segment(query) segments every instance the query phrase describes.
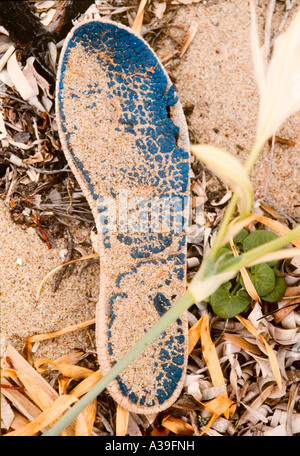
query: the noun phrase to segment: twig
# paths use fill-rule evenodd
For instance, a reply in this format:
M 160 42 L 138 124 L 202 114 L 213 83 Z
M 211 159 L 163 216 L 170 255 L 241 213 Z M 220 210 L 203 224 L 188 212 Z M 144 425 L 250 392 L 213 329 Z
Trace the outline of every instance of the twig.
M 74 245 L 72 237 L 70 232 L 67 228 L 66 230 L 67 234 L 67 248 L 68 252 L 65 263 L 66 262 L 68 262 L 72 260 L 73 250 Z M 60 285 L 61 281 L 67 270 L 69 266 L 70 265 L 66 265 L 58 272 L 53 288 L 53 292 L 57 291 Z
M 266 15 L 265 28 L 264 47 L 265 45 L 265 70 L 267 67 L 269 58 L 271 51 L 271 34 L 272 18 L 274 11 L 276 3 L 276 0 L 270 0 L 268 6 Z

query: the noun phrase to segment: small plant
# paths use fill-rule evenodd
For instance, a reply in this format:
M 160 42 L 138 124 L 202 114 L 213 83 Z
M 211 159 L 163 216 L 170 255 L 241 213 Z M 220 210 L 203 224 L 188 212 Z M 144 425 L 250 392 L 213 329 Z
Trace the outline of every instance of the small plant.
M 215 314 L 225 319 L 231 318 L 245 310 L 251 302 L 251 296 L 247 291 L 247 287 L 240 272 L 231 280 L 225 282 L 206 300 L 211 306 Z M 284 296 L 286 288 L 286 283 L 284 277 L 275 275 L 280 271 L 276 271 L 277 260 L 258 264 L 246 269 L 247 273 L 259 297 L 263 300 L 269 302 L 277 302 Z M 234 244 L 239 255 L 262 245 L 270 241 L 279 237 L 275 233 L 265 230 L 257 230 L 250 233 L 244 228 L 233 239 Z M 220 251 L 218 256 L 219 260 L 224 260 L 234 256 L 229 244 L 226 244 Z

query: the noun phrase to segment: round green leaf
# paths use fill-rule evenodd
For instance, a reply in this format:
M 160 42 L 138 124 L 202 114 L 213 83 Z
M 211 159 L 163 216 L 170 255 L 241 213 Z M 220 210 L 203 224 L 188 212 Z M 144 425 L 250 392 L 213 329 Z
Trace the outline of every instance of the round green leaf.
M 275 287 L 275 282 L 276 280 L 274 271 L 267 263 L 262 263 L 251 267 L 250 271 L 248 271 L 249 276 L 259 296 L 263 296 L 267 295 L 273 291 Z
M 210 302 L 214 313 L 224 319 L 228 319 L 231 318 L 245 310 L 251 302 L 251 298 L 245 290 L 241 289 L 235 294 L 231 295 L 230 290 L 232 286 L 231 282 L 227 282 L 221 285 L 210 297 Z
M 279 237 L 278 235 L 270 231 L 264 230 L 256 230 L 251 233 L 243 240 L 242 247 L 243 251 L 246 252 L 263 244 L 275 239 Z M 269 266 L 275 266 L 278 262 L 278 260 L 276 260 L 268 263 Z
M 268 302 L 277 302 L 282 299 L 285 293 L 287 287 L 285 279 L 281 276 L 275 276 L 275 287 L 273 291 L 267 295 L 265 296 L 261 296 L 263 300 L 267 301 Z
M 235 245 L 240 244 L 242 244 L 245 238 L 249 236 L 249 233 L 244 227 L 233 239 Z

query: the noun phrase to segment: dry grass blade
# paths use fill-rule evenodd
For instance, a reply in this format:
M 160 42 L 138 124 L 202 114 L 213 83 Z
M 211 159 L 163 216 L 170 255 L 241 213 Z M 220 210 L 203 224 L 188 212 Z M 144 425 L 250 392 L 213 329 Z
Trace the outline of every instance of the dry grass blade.
M 189 329 L 188 340 L 189 338 L 189 343 L 188 354 L 190 354 L 193 350 L 197 343 L 200 337 L 201 331 L 202 317 Z
M 299 306 L 300 302 L 300 297 L 298 298 L 296 298 L 288 302 L 282 307 L 277 311 L 273 313 L 274 318 L 274 322 L 275 324 L 279 324 L 285 317 Z
M 256 345 L 249 342 L 243 338 L 233 334 L 228 333 L 224 333 L 223 335 L 223 339 L 227 341 L 232 343 L 234 345 L 257 355 L 261 355 L 262 353 L 260 349 Z
M 256 329 L 250 322 L 239 315 L 235 317 L 247 328 L 249 332 L 258 338 L 262 341 L 266 349 L 269 359 L 272 371 L 274 375 L 277 384 L 280 391 L 282 390 L 282 381 L 279 367 L 275 353 L 266 340 L 262 335 L 258 333 Z
M 264 262 L 274 261 L 276 260 L 278 261 L 284 259 L 293 258 L 300 255 L 300 249 L 298 248 L 286 248 L 288 249 L 284 249 L 266 254 L 261 257 L 260 258 L 260 259 L 254 261 L 249 264 L 249 266 L 251 266 Z
M 201 319 L 202 320 L 201 325 L 201 343 L 203 354 L 204 359 L 208 367 L 212 382 L 214 386 L 219 386 L 224 385 L 225 387 L 225 382 L 219 360 L 216 350 L 215 346 L 211 338 L 209 331 L 209 324 L 208 315 L 203 315 Z
M 93 372 L 90 376 L 80 382 L 71 392 L 71 394 L 79 398 L 80 397 L 90 390 L 102 377 L 100 370 L 96 370 L 98 371 Z
M 83 411 L 77 418 L 76 420 L 75 427 L 75 436 L 91 436 L 96 416 L 97 408 L 97 399 L 94 399 Z
M 46 274 L 46 275 L 39 286 L 36 295 L 36 300 L 38 300 L 42 289 L 44 285 L 49 278 L 51 276 L 55 273 L 59 271 L 66 266 L 71 264 L 85 260 L 99 257 L 99 254 L 92 254 L 84 256 L 83 256 L 79 258 L 71 260 L 58 266 Z
M 132 30 L 138 34 L 142 33 L 141 32 L 143 22 L 144 12 L 147 2 L 147 0 L 141 0 L 138 10 L 137 15 L 134 22 L 132 26 Z
M 117 405 L 116 420 L 116 436 L 125 436 L 127 432 L 129 417 L 129 411 L 125 409 L 119 404 Z
M 240 269 L 240 270 L 244 283 L 246 289 L 248 293 L 252 298 L 253 299 L 261 304 L 261 300 L 249 276 L 247 271 L 244 267 Z M 239 256 L 235 246 L 232 239 L 230 241 L 231 248 L 235 257 Z
M 211 338 L 209 330 L 209 321 L 207 315 L 203 315 L 202 319 L 201 330 L 201 344 L 202 348 L 203 356 L 208 367 L 213 386 L 222 386 L 226 387 L 224 378 L 218 357 L 215 346 Z M 212 401 L 206 404 L 203 404 L 207 409 L 217 415 L 220 410 L 224 415 L 227 420 L 231 414 L 234 413 L 235 407 L 234 403 L 228 398 L 226 388 L 223 393 Z M 207 426 L 204 431 L 207 432 Z
M 224 239 L 225 243 L 230 241 L 230 239 L 234 237 L 241 229 L 250 225 L 255 221 L 260 223 L 266 226 L 272 230 L 279 235 L 284 235 L 289 233 L 290 229 L 284 225 L 277 221 L 263 215 L 253 213 L 244 219 L 240 221 L 234 223 L 234 220 L 229 226 L 229 228 Z M 296 239 L 290 242 L 297 247 L 300 248 L 300 239 Z
M 191 24 L 190 26 L 186 37 L 180 54 L 180 57 L 182 57 L 185 53 L 189 47 L 193 40 L 198 30 L 198 24 Z
M 50 364 L 58 370 L 66 377 L 73 378 L 71 379 L 77 380 L 86 378 L 92 374 L 93 372 L 92 370 L 84 367 L 75 365 L 62 363 L 58 363 L 46 358 L 42 358 L 44 359 L 39 359 L 35 361 L 35 366 L 38 372 L 45 372 L 45 369 L 44 369 L 40 367 L 45 364 Z
M 57 337 L 71 332 L 82 328 L 88 326 L 95 324 L 95 319 L 92 319 L 85 322 L 63 328 L 56 331 L 47 333 L 30 336 L 26 338 L 21 352 L 22 356 L 32 364 L 32 355 L 31 351 L 32 347 L 32 343 L 37 342 L 43 341 Z

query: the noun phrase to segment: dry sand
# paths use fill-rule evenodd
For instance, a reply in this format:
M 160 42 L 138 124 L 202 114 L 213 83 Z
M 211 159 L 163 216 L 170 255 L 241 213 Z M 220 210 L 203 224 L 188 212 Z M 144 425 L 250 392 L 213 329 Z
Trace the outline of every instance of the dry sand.
M 25 229 L 12 222 L 4 202 L 0 200 L 0 222 L 1 244 L 0 250 L 1 256 L 0 274 L 1 326 L 1 354 L 6 345 L 11 344 L 19 351 L 22 347 L 25 337 L 36 334 L 54 331 L 67 326 L 77 324 L 94 318 L 95 304 L 88 297 L 98 297 L 98 287 L 99 267 L 95 264 L 84 270 L 79 280 L 78 273 L 80 266 L 75 266 L 74 273 L 65 275 L 57 292 L 53 293 L 52 289 L 54 276 L 50 278 L 43 288 L 38 303 L 35 299 L 37 288 L 46 274 L 64 261 L 63 254 L 66 246 L 62 239 L 55 248 L 49 250 L 45 243 L 40 240 L 32 228 Z M 94 331 L 90 328 L 76 331 L 70 334 L 39 343 L 35 356 L 57 357 L 67 353 L 76 347 L 94 349 Z M 78 243 L 82 242 L 88 235 L 87 230 L 74 230 L 73 234 Z
M 198 23 L 198 31 L 194 40 L 174 71 L 178 93 L 183 105 L 195 106 L 189 119 L 193 140 L 220 146 L 244 160 L 253 142 L 255 131 L 258 96 L 253 77 L 249 40 L 250 19 L 248 1 L 228 0 L 179 7 L 176 22 L 184 28 L 170 28 L 170 38 L 166 39 L 164 47 L 157 50 L 161 58 L 170 54 L 174 48 L 173 38 L 182 43 L 191 22 Z M 1 264 L 0 268 L 2 341 L 4 345 L 10 343 L 20 350 L 25 336 L 51 331 L 93 318 L 95 305 L 86 298 L 88 293 L 95 297 L 98 293 L 98 267 L 94 265 L 86 270 L 80 279 L 76 272 L 64 279 L 59 290 L 54 295 L 49 284 L 45 286 L 40 301 L 36 304 L 34 298 L 37 287 L 45 274 L 63 261 L 60 255 L 63 244 L 51 250 L 33 233 L 12 223 L 6 206 L 0 201 Z M 298 113 L 286 122 L 278 134 L 285 139 L 292 139 L 296 144 L 292 147 L 276 144 L 272 164 L 272 172 L 267 196 L 283 209 L 299 220 L 300 161 L 299 151 L 300 141 L 300 114 Z M 65 353 L 76 347 L 94 348 L 92 330 L 82 330 L 40 344 L 35 356 L 48 356 L 54 358 Z M 270 153 L 267 149 L 256 166 L 252 175 L 257 195 L 263 197 Z M 85 230 L 77 230 L 76 237 L 81 238 L 86 236 Z M 261 14 L 265 12 L 265 2 L 261 2 Z M 280 11 L 274 16 L 277 21 L 282 17 Z

